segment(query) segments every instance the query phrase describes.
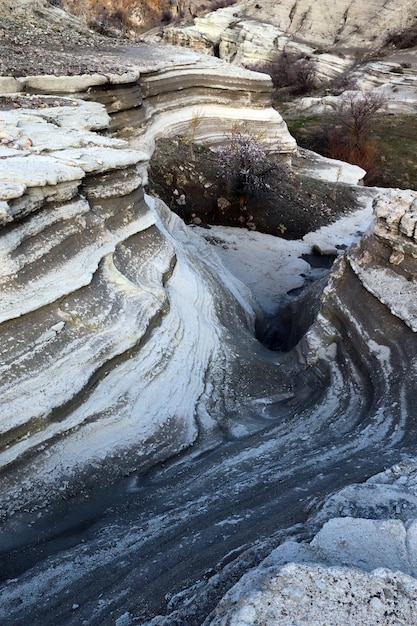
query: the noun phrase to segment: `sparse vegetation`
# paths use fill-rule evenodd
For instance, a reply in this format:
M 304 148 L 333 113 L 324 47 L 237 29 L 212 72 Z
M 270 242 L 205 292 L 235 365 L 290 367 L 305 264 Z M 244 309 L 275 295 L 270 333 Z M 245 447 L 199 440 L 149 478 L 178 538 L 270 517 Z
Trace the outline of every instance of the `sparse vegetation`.
M 417 45 L 417 21 L 413 25 L 406 29 L 395 33 L 390 33 L 386 41 L 386 46 L 401 49 L 406 49 L 411 48 Z
M 281 154 L 266 153 L 268 168 L 261 193 L 239 195 L 229 181 L 219 170 L 219 158 L 218 151 L 202 143 L 195 152 L 195 160 L 190 159 L 188 143 L 179 138 L 158 140 L 150 163 L 148 192 L 157 195 L 187 223 L 207 225 L 218 224 L 241 227 L 291 239 L 295 239 L 332 221 L 355 206 L 355 196 L 352 190 L 344 185 L 338 185 L 336 194 L 335 184 L 299 175 L 297 158 L 287 177 L 280 174 L 283 161 Z
M 269 63 L 250 68 L 258 71 L 269 74 L 271 77 L 275 90 L 283 90 L 293 95 L 303 95 L 315 89 L 317 83 L 316 76 L 316 66 L 314 60 L 294 51 L 288 51 L 284 50 L 279 54 Z
M 201 3 L 197 0 L 49 0 L 50 4 L 61 7 L 71 13 L 83 19 L 90 28 L 102 34 L 115 36 L 124 35 L 128 33 L 140 33 L 160 24 L 164 25 L 195 16 L 204 12 L 214 10 L 235 4 L 236 0 L 207 0 Z
M 364 181 L 367 185 L 375 184 L 381 177 L 384 167 L 384 158 L 377 138 L 373 133 L 373 127 L 377 114 L 384 108 L 386 101 L 385 96 L 372 91 L 364 92 L 350 92 L 341 98 L 341 103 L 338 109 L 333 113 L 317 118 L 305 128 L 300 137 L 298 123 L 289 121 L 290 132 L 293 132 L 300 145 L 311 149 L 331 158 L 337 159 L 360 166 L 367 172 Z
M 370 131 L 371 140 L 378 146 L 378 168 L 374 172 L 370 183 L 379 186 L 417 189 L 417 165 L 415 161 L 415 155 L 417 147 L 417 126 L 415 122 L 415 116 L 397 114 L 393 115 L 380 111 L 372 120 Z M 329 135 L 333 128 L 334 118 L 328 114 L 305 117 L 300 116 L 295 119 L 286 118 L 290 132 L 296 139 L 299 145 L 328 156 L 327 150 Z
M 105 35 L 112 35 L 125 34 L 128 29 L 135 26 L 134 17 L 135 0 L 59 0 L 60 6 L 69 12 L 83 19 L 91 29 Z
M 201 124 L 204 118 L 204 112 L 201 110 L 196 110 L 193 114 L 189 124 L 190 132 L 188 139 L 190 147 L 190 157 L 193 161 L 195 159 L 194 148 L 194 144 L 196 136 L 197 131 Z
M 367 173 L 365 179 L 366 184 L 372 184 L 380 172 L 381 166 L 380 155 L 376 139 L 372 135 L 372 122 L 377 112 L 381 110 L 386 104 L 386 98 L 381 94 L 371 91 L 359 92 L 351 92 L 342 96 L 341 105 L 334 115 L 334 126 L 328 137 L 327 146 L 327 156 L 345 161 L 362 167 Z
M 239 197 L 242 205 L 246 196 L 256 196 L 264 192 L 269 188 L 268 178 L 272 171 L 278 176 L 288 178 L 288 169 L 283 161 L 271 161 L 268 157 L 268 152 L 261 142 L 262 137 L 253 133 L 245 124 L 236 124 L 226 138 L 226 143 L 218 151 L 219 175 L 229 186 L 231 191 Z

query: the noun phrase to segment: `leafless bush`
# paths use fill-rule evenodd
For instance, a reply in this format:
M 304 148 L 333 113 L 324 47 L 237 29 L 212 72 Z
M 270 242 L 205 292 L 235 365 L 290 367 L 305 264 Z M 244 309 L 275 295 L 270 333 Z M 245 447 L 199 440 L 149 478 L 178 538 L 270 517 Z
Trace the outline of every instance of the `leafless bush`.
M 340 159 L 359 166 L 366 170 L 365 183 L 370 184 L 380 172 L 381 160 L 376 142 L 372 136 L 372 122 L 377 112 L 385 106 L 386 102 L 385 95 L 369 91 L 367 92 L 349 94 L 344 97 L 339 111 L 333 116 L 334 122 L 333 129 L 328 136 L 327 147 L 327 155 L 332 158 Z
M 370 132 L 372 121 L 377 112 L 386 106 L 387 99 L 383 94 L 372 91 L 366 91 L 364 92 L 355 92 L 347 94 L 342 97 L 342 104 L 339 112 L 340 124 L 346 129 L 349 140 L 352 145 L 360 145 L 366 140 Z
M 275 89 L 279 89 L 288 88 L 290 92 L 297 96 L 313 90 L 316 85 L 316 67 L 314 61 L 309 57 L 304 57 L 299 53 L 291 51 L 284 51 L 275 57 L 271 62 L 261 66 L 252 68 L 270 75 Z
M 357 81 L 356 77 L 352 74 L 350 70 L 348 70 L 335 78 L 328 86 L 328 93 L 335 95 L 340 95 L 346 91 L 353 91 L 357 89 Z
M 401 32 L 391 33 L 388 37 L 386 41 L 386 46 L 392 46 L 399 49 L 404 49 L 411 48 L 417 45 L 417 22 L 407 29 Z
M 234 126 L 232 130 L 226 138 L 228 143 L 218 151 L 219 176 L 231 187 L 232 192 L 241 198 L 258 195 L 264 192 L 269 188 L 268 177 L 272 172 L 283 178 L 288 178 L 288 169 L 283 160 L 280 166 L 276 160 L 271 160 L 267 150 L 261 144 L 262 137 L 251 132 L 245 124 L 239 124 Z

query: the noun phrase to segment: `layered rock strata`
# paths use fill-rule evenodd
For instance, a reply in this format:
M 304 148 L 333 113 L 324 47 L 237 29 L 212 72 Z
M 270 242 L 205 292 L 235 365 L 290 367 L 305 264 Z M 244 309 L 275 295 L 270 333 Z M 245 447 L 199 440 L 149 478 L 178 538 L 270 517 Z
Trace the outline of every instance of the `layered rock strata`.
M 61 445 L 55 447 L 55 469 L 60 468 L 61 476 L 75 462 L 87 462 L 96 446 L 97 455 L 108 454 L 99 439 L 72 452 L 70 443 L 83 438 L 82 425 L 92 434 L 102 411 L 94 403 L 87 408 L 89 396 L 112 363 L 116 366 L 118 358 L 136 347 L 151 325 L 158 323 L 168 306 L 163 284 L 175 265 L 174 248 L 156 231 L 155 218 L 145 204 L 141 180 L 135 166 L 146 158 L 145 154 L 129 149 L 122 141 L 98 136 L 89 129 L 108 126 L 108 116 L 99 104 L 70 101 L 64 106 L 62 100 L 57 107 L 2 112 L 4 146 L 0 167 L 2 182 L 2 379 L 1 461 L 3 468 L 10 468 L 25 458 L 33 468 L 39 465 L 43 450 L 50 445 L 47 457 L 52 458 L 55 440 L 66 433 L 68 456 L 62 454 Z M 112 423 L 110 406 L 106 402 L 105 419 Z
M 60 96 L 67 94 L 104 104 L 110 117 L 109 127 L 112 132 L 123 130 L 129 135 L 129 140 L 151 153 L 156 137 L 178 134 L 192 135 L 195 140 L 209 140 L 214 143 L 222 141 L 235 123 L 246 122 L 273 150 L 290 154 L 296 150 L 296 144 L 281 116 L 271 106 L 271 82 L 268 76 L 229 65 L 216 59 L 206 58 L 192 52 L 168 46 L 161 48 L 146 46 L 124 50 L 123 62 L 128 68 L 127 72 L 58 77 L 54 76 L 35 76 L 23 78 L 0 78 L 0 94 L 17 93 L 41 94 Z M 135 135 L 141 136 L 136 142 Z M 265 124 L 269 130 L 265 134 Z M 193 124 L 197 117 L 198 125 Z
M 371 91 L 378 97 L 382 97 L 385 101 L 381 111 L 390 113 L 415 114 L 417 110 L 416 83 L 416 55 L 412 52 L 407 54 L 406 58 L 410 58 L 412 62 L 406 61 L 399 63 L 394 60 L 381 61 L 368 63 L 359 69 L 352 71 L 349 75 L 349 80 L 354 87 L 350 90 L 345 91 L 342 95 L 327 95 L 319 97 L 303 97 L 290 104 L 290 110 L 299 113 L 315 115 L 337 111 L 343 106 L 343 97 L 360 97 L 361 91 Z
M 376 220 L 365 237 L 337 261 L 322 295 L 316 319 L 287 358 L 286 368 L 295 357 L 302 372 L 299 391 L 290 398 L 281 394 L 257 399 L 263 415 L 278 421 L 276 437 L 272 439 L 282 464 L 273 467 L 283 491 L 275 500 L 276 529 L 280 529 L 286 507 L 294 505 L 287 492 L 294 486 L 284 478 L 292 463 L 298 466 L 294 472 L 304 478 L 297 488 L 300 505 L 313 512 L 322 501 L 329 470 L 335 480 L 352 475 L 353 467 L 359 468 L 364 462 L 382 469 L 388 461 L 414 452 L 416 443 L 414 394 L 416 389 L 414 309 L 416 298 L 415 289 L 408 289 L 417 275 L 414 235 L 416 192 L 391 190 L 377 197 L 374 202 Z M 249 571 L 215 608 L 208 598 L 231 577 L 232 565 L 219 566 L 207 583 L 183 592 L 184 601 L 171 602 L 172 611 L 168 617 L 160 616 L 148 622 L 151 626 L 167 626 L 174 620 L 191 620 L 201 615 L 197 607 L 211 606 L 199 623 L 221 626 L 231 623 L 257 624 L 260 618 L 266 624 L 291 624 L 305 616 L 312 625 L 333 620 L 335 624 L 373 624 L 377 619 L 388 625 L 391 618 L 410 622 L 416 601 L 415 482 L 415 462 L 396 466 L 362 485 L 351 485 L 325 502 L 323 508 L 300 527 L 290 529 L 293 534 L 311 532 L 309 540 L 285 542 L 258 568 Z M 264 455 L 261 484 L 272 479 L 272 471 Z M 246 569 L 242 562 L 253 559 L 249 551 L 236 557 L 233 567 Z M 304 393 L 315 400 L 307 409 L 303 404 Z M 302 313 L 311 303 L 308 297 L 300 305 Z M 315 480 L 320 484 L 313 496 L 310 487 Z M 283 534 L 277 530 L 276 543 L 282 543 Z M 256 448 L 256 455 L 262 455 L 262 445 Z M 311 473 L 303 474 L 311 463 Z
M 97 487 L 115 485 L 102 525 L 63 553 L 58 540 L 56 558 L 44 562 L 43 544 L 32 562 L 39 565 L 2 586 L 1 620 L 6 624 L 107 623 L 147 620 L 161 610 L 168 592 L 198 579 L 179 616 L 162 618 L 154 623 L 203 623 L 224 591 L 214 582 L 207 600 L 198 595 L 214 576 L 204 575 L 204 568 L 218 558 L 219 575 L 246 545 L 306 518 L 309 503 L 348 479 L 340 475 L 340 463 L 356 467 L 360 479 L 399 451 L 415 447 L 415 296 L 411 286 L 417 274 L 415 243 L 415 192 L 390 192 L 375 201 L 377 227 L 337 262 L 323 295 L 315 321 L 290 354 L 272 354 L 254 341 L 254 313 L 249 293 L 224 269 L 210 246 L 167 210 L 159 200 L 144 197 L 141 174 L 157 134 L 189 132 L 193 115 L 200 113 L 197 136 L 219 138 L 231 121 L 244 118 L 256 125 L 268 121 L 289 155 L 295 146 L 280 117 L 268 108 L 269 79 L 238 70 L 216 77 L 211 60 L 197 66 L 192 52 L 168 62 L 158 51 L 150 54 L 128 85 L 141 89 L 143 100 L 133 107 L 143 121 L 131 142 L 143 152 L 107 134 L 110 121 L 102 105 L 80 101 L 78 94 L 116 84 L 111 77 L 74 80 L 72 99 L 64 99 L 56 78 L 44 78 L 47 95 L 30 98 L 22 91 L 7 98 L 17 108 L 1 112 L 2 325 L 1 429 L 2 497 L 2 550 L 17 559 L 2 570 L 5 579 L 21 556 L 20 572 L 42 543 L 68 533 L 61 505 L 69 497 L 69 514 L 88 526 L 105 504 L 87 506 Z M 175 456 L 193 443 L 195 447 L 177 471 Z M 129 109 L 109 101 L 105 103 L 129 119 Z M 118 481 L 124 473 L 131 476 L 120 497 Z M 156 462 L 172 457 L 172 464 L 155 469 Z M 203 557 L 197 566 L 195 541 Z M 198 95 L 204 112 L 191 103 Z M 391 593 L 399 589 L 385 581 Z M 44 516 L 46 529 L 38 532 Z
M 161 134 L 188 132 L 196 110 L 201 118 L 196 136 L 220 142 L 235 121 L 246 119 L 254 130 L 270 128 L 267 138 L 273 148 L 290 154 L 296 146 L 279 114 L 270 108 L 270 83 L 267 78 L 238 68 L 230 74 L 214 61 L 202 61 L 193 53 L 177 53 L 169 64 L 162 52 L 150 51 L 139 69 L 116 75 L 87 75 L 79 77 L 34 76 L 23 79 L 1 79 L 1 89 L 12 92 L 2 97 L 0 154 L 2 247 L 1 293 L 2 379 L 1 462 L 3 469 L 3 515 L 31 500 L 41 502 L 42 494 L 70 489 L 73 472 L 83 473 L 93 458 L 99 464 L 110 460 L 118 449 L 117 470 L 108 463 L 107 471 L 120 473 L 167 456 L 189 444 L 198 436 L 198 400 L 205 392 L 209 365 L 220 345 L 210 281 L 201 280 L 198 275 L 213 270 L 190 268 L 186 253 L 178 249 L 170 229 L 182 237 L 179 222 L 170 215 L 161 220 L 162 205 L 154 200 L 145 201 L 143 187 L 146 165 L 156 137 Z M 232 287 L 243 309 L 232 299 L 237 318 L 254 317 L 237 287 Z M 128 128 L 137 127 L 130 144 L 109 136 L 109 129 Z M 168 383 L 165 395 L 156 394 L 161 369 Z M 32 492 L 19 485 L 37 475 L 38 489 Z M 195 346 L 188 364 L 181 345 Z M 173 372 L 181 366 L 185 376 L 174 381 Z M 86 482 L 95 482 L 91 467 L 84 476 Z M 186 386 L 191 393 L 179 393 Z
M 400 623 L 412 624 L 417 600 L 416 483 L 416 463 L 413 459 L 397 465 L 371 478 L 363 485 L 354 484 L 335 494 L 326 502 L 318 518 L 328 519 L 310 543 L 285 542 L 270 555 L 259 567 L 245 576 L 220 602 L 215 612 L 216 616 L 207 622 L 212 626 L 223 626 L 241 620 L 250 625 L 262 622 L 266 626 L 292 624 L 304 619 L 314 626 L 323 623 L 354 625 L 359 622 L 364 625 Z
M 143 36 L 143 40 L 153 42 L 161 39 L 165 42 L 190 48 L 208 55 L 213 55 L 225 60 L 233 65 L 240 65 L 248 67 L 261 67 L 268 63 L 275 57 L 284 51 L 292 53 L 309 58 L 313 62 L 318 80 L 326 82 L 338 76 L 352 66 L 353 58 L 348 55 L 338 54 L 332 54 L 324 50 L 318 50 L 311 46 L 294 39 L 279 26 L 247 18 L 243 6 L 232 6 L 224 9 L 220 9 L 203 17 L 195 18 L 193 26 L 169 26 L 162 29 L 160 33 L 152 33 Z
M 316 2 L 309 0 L 284 0 L 278 3 L 269 1 L 260 3 L 255 0 L 248 0 L 245 4 L 248 15 L 256 19 L 276 24 L 285 31 L 297 38 L 323 46 L 342 47 L 378 48 L 386 40 L 388 35 L 404 30 L 415 22 L 415 6 L 412 0 L 388 0 L 382 4 L 377 0 L 373 0 L 364 4 L 359 0 L 342 0 L 336 5 L 329 0 L 323 0 Z

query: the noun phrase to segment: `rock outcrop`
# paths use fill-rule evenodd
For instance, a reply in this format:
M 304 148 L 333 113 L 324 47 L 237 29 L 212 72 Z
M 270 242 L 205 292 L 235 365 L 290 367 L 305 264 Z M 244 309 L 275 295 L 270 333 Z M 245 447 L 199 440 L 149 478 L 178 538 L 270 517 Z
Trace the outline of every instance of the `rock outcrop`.
M 403 30 L 415 22 L 415 6 L 412 0 L 388 0 L 382 4 L 377 0 L 370 1 L 365 4 L 359 0 L 342 0 L 336 5 L 329 0 L 322 0 L 315 2 L 311 0 L 284 0 L 278 3 L 268 1 L 259 3 L 255 0 L 247 0 L 245 4 L 247 12 L 251 17 L 278 25 L 281 29 L 295 37 L 318 46 L 376 48 L 384 42 L 389 34 Z
M 243 593 L 232 589 L 230 598 L 241 603 L 239 619 L 251 624 L 260 601 L 276 607 L 275 621 L 289 617 L 280 613 L 284 596 L 295 615 L 302 597 L 320 602 L 334 579 L 341 583 L 327 602 L 328 611 L 346 598 L 355 608 L 356 624 L 389 609 L 406 621 L 416 598 L 414 471 L 403 470 L 407 489 L 388 474 L 360 487 L 341 488 L 377 473 L 416 446 L 415 416 L 416 250 L 416 192 L 390 190 L 374 199 L 375 222 L 361 241 L 338 259 L 321 294 L 315 292 L 318 313 L 302 329 L 302 337 L 289 353 L 272 353 L 256 341 L 254 309 L 250 292 L 226 270 L 210 245 L 155 198 L 145 196 L 146 164 L 158 135 L 190 133 L 190 123 L 196 127 L 192 138 L 220 141 L 235 120 L 245 120 L 256 130 L 268 123 L 267 143 L 290 157 L 296 146 L 280 115 L 270 109 L 270 79 L 187 51 L 144 47 L 124 51 L 125 73 L 102 72 L 75 78 L 50 76 L 3 79 L 0 138 L 1 302 L 1 388 L 0 453 L 2 493 L 0 620 L 6 625 L 105 624 L 221 624 L 229 622 L 227 598 L 215 609 L 224 592 L 291 534 L 298 539 L 277 549 L 257 579 L 250 579 Z M 369 534 L 360 556 L 355 552 L 358 532 Z M 307 293 L 297 306 L 308 312 L 312 301 Z M 308 316 L 293 316 L 295 335 Z M 380 567 L 401 569 L 399 573 L 373 571 Z M 260 592 L 254 604 L 253 583 Z
M 79 77 L 39 76 L 0 80 L 1 90 L 13 92 L 3 96 L 2 124 L 0 157 L 2 246 L 1 299 L 2 373 L 1 464 L 3 468 L 3 515 L 31 500 L 40 502 L 42 495 L 70 485 L 74 470 L 81 474 L 91 461 L 102 463 L 118 454 L 118 473 L 164 458 L 190 444 L 197 435 L 198 400 L 209 383 L 208 365 L 220 348 L 218 329 L 201 342 L 206 324 L 217 326 L 210 286 L 189 263 L 172 238 L 171 229 L 194 246 L 192 237 L 174 216 L 167 216 L 157 200 L 145 201 L 143 187 L 147 161 L 158 135 L 187 133 L 196 111 L 201 115 L 197 137 L 220 142 L 234 121 L 245 119 L 256 131 L 268 123 L 270 131 L 265 141 L 290 155 L 296 146 L 279 114 L 270 107 L 270 79 L 238 68 L 228 73 L 217 60 L 200 60 L 194 53 L 173 51 L 174 57 L 167 63 L 166 52 L 148 51 L 140 70 L 108 75 L 91 74 Z M 160 368 L 173 383 L 168 396 L 155 393 Z M 194 365 L 188 366 L 182 350 L 173 349 L 181 335 L 188 346 L 197 345 L 190 354 Z M 132 136 L 129 142 L 109 136 L 108 129 L 121 129 Z M 248 306 L 233 305 L 238 319 L 253 316 Z M 38 488 L 29 491 L 21 486 L 24 475 L 31 484 L 35 474 Z M 170 372 L 181 366 L 185 375 L 175 383 Z M 185 394 L 178 392 L 184 384 L 193 392 Z M 179 311 L 189 308 L 185 319 Z M 192 300 L 186 305 L 188 291 Z
M 249 67 L 261 67 L 268 63 L 277 55 L 284 51 L 296 54 L 310 59 L 314 64 L 317 79 L 326 82 L 335 78 L 352 66 L 353 60 L 352 56 L 341 54 L 334 54 L 322 49 L 318 50 L 307 44 L 294 39 L 275 22 L 271 23 L 252 19 L 248 19 L 244 6 L 240 5 L 220 9 L 203 17 L 195 18 L 193 26 L 170 26 L 163 28 L 158 32 L 151 31 L 148 35 L 143 36 L 143 40 L 153 42 L 162 40 L 168 43 L 182 46 L 224 59 L 233 65 L 239 65 Z
M 244 577 L 219 604 L 212 619 L 208 623 L 212 626 L 223 626 L 240 620 L 249 625 L 259 623 L 260 618 L 265 626 L 292 624 L 304 619 L 314 626 L 324 622 L 352 626 L 358 623 L 365 625 L 398 623 L 413 624 L 417 594 L 417 569 L 415 460 L 409 460 L 371 478 L 364 485 L 352 485 L 331 497 L 326 503 L 320 517 L 329 519 L 309 543 L 286 542 L 274 551 L 259 567 Z

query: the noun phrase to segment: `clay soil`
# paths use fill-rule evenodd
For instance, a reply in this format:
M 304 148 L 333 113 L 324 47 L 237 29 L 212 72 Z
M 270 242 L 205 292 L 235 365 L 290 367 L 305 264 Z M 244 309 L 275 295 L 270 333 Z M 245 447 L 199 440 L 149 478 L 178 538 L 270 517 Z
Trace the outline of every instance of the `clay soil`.
M 15 3 L 11 0 L 0 0 L 0 76 L 9 76 L 18 77 L 34 75 L 75 75 L 102 72 L 122 73 L 126 68 L 119 58 L 112 56 L 126 44 L 126 40 L 103 37 L 90 30 L 80 21 L 62 12 L 62 15 L 53 11 L 48 3 L 34 1 L 30 3 Z
M 238 226 L 290 239 L 298 239 L 308 233 L 336 220 L 340 216 L 355 209 L 357 205 L 354 192 L 350 187 L 309 178 L 300 174 L 300 162 L 295 159 L 286 179 L 282 178 L 280 166 L 268 176 L 268 190 L 256 196 L 238 197 L 221 177 L 217 165 L 216 153 L 207 146 L 196 145 L 191 151 L 190 143 L 184 138 L 158 140 L 149 168 L 149 192 L 159 197 L 187 223 Z M 270 159 L 280 161 L 279 155 L 271 155 Z

